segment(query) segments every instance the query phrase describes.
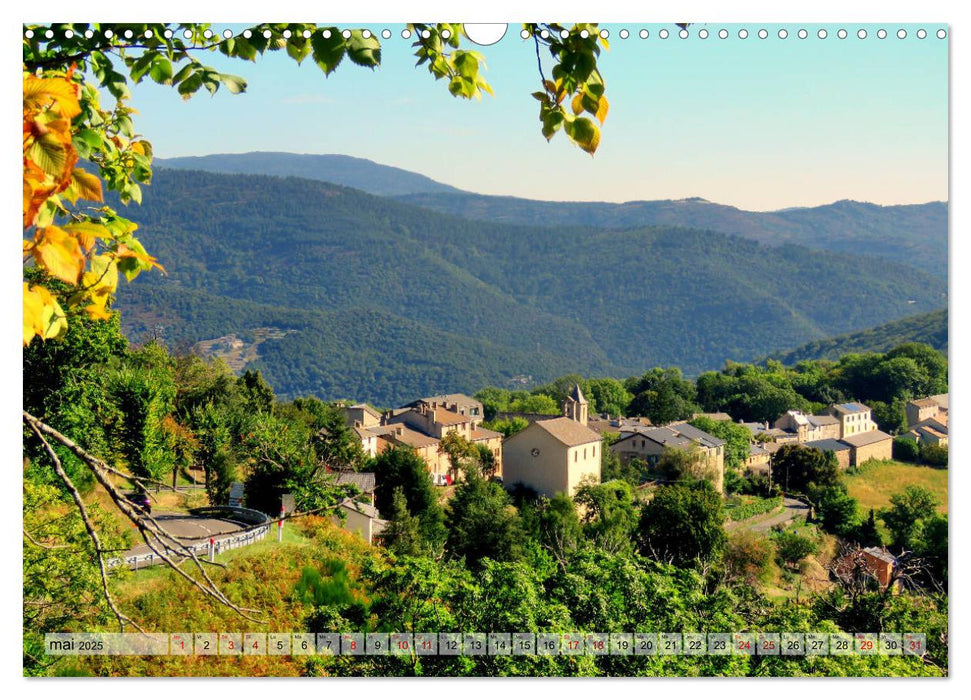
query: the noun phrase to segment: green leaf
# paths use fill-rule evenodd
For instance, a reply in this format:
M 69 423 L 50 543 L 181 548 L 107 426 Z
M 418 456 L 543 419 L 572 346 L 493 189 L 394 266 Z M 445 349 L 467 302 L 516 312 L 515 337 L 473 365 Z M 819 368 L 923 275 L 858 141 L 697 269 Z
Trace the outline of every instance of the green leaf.
M 173 68 L 171 62 L 163 56 L 156 56 L 149 71 L 149 75 L 156 83 L 163 84 L 170 84 L 173 76 Z
M 330 37 L 324 37 L 323 32 L 316 32 L 311 37 L 312 57 L 315 63 L 328 75 L 336 69 L 342 60 L 346 50 L 345 43 L 337 28 L 330 28 Z
M 184 99 L 188 99 L 203 85 L 203 75 L 199 72 L 193 72 L 193 73 L 180 82 L 177 89 L 180 95 L 182 95 Z
M 570 139 L 586 152 L 591 154 L 595 153 L 599 145 L 600 135 L 599 129 L 593 121 L 585 117 L 580 117 L 566 122 L 564 129 Z
M 310 49 L 310 44 L 307 40 L 293 38 L 286 45 L 287 54 L 299 64 L 309 55 Z
M 381 54 L 381 49 L 379 40 L 372 34 L 366 38 L 363 35 L 362 30 L 353 30 L 350 37 L 347 41 L 347 53 L 351 61 L 358 65 L 372 68 L 380 64 Z

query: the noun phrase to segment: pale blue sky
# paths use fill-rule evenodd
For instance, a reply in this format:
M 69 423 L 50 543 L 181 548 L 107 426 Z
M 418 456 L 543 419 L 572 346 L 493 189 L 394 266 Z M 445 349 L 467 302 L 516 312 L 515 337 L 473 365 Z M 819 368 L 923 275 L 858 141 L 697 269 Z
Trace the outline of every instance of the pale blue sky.
M 403 25 L 365 25 L 376 32 L 387 26 L 395 35 L 383 43 L 383 65 L 374 71 L 345 63 L 327 79 L 308 59 L 300 67 L 281 54 L 266 55 L 254 63 L 224 60 L 218 53 L 206 57 L 213 65 L 246 77 L 250 86 L 244 95 L 202 93 L 185 103 L 170 89 L 146 83 L 135 88 L 132 105 L 142 110 L 135 125 L 153 142 L 159 157 L 268 150 L 308 153 L 345 153 L 412 170 L 467 190 L 532 198 L 618 201 L 696 196 L 755 210 L 822 204 L 845 198 L 888 204 L 947 200 L 948 40 L 934 36 L 940 25 L 887 24 L 888 38 L 876 38 L 881 25 L 786 24 L 788 39 L 777 38 L 780 25 L 748 23 L 749 38 L 738 38 L 739 25 L 692 24 L 689 39 L 680 39 L 671 25 L 609 25 L 611 48 L 600 57 L 611 106 L 598 155 L 591 159 L 558 134 L 549 145 L 539 132 L 538 103 L 530 96 L 539 83 L 533 44 L 520 38 L 514 25 L 499 44 L 481 49 L 488 59 L 487 77 L 497 93 L 478 102 L 455 99 L 422 68 L 415 68 L 410 43 L 398 36 Z M 632 30 L 626 41 L 617 36 L 622 26 Z M 761 26 L 770 32 L 766 40 L 755 36 Z M 845 40 L 835 36 L 841 26 L 850 32 Z M 664 26 L 672 31 L 666 40 L 657 35 Z M 730 31 L 727 40 L 716 36 L 723 26 Z M 810 33 L 805 40 L 795 35 L 802 26 Z M 816 37 L 820 26 L 829 32 L 826 40 Z M 645 41 L 637 36 L 641 27 L 651 32 Z M 862 26 L 869 34 L 863 41 L 855 34 Z M 915 36 L 921 26 L 929 32 L 924 40 Z M 697 38 L 700 28 L 710 31 L 707 39 Z M 907 30 L 907 39 L 895 37 L 899 28 Z
M 383 65 L 375 72 L 346 63 L 328 79 L 308 59 L 301 67 L 279 54 L 264 56 L 254 64 L 207 56 L 207 62 L 248 79 L 246 95 L 202 93 L 184 103 L 173 90 L 146 83 L 134 88 L 132 105 L 141 110 L 136 123 L 161 157 L 258 150 L 349 154 L 412 170 L 467 190 L 532 198 L 618 201 L 696 196 L 753 210 L 822 204 L 845 198 L 888 204 L 947 200 L 948 40 L 934 36 L 942 25 L 692 24 L 689 39 L 679 39 L 674 25 L 609 24 L 611 48 L 600 58 L 611 106 L 598 155 L 591 159 L 559 134 L 549 145 L 539 132 L 538 103 L 529 96 L 539 83 L 533 44 L 520 38 L 515 24 L 499 44 L 483 48 L 496 97 L 470 102 L 450 97 L 445 84 L 414 65 L 410 43 L 398 36 L 403 24 L 365 25 L 376 32 L 388 26 L 395 34 L 383 42 Z M 617 35 L 624 25 L 632 32 L 625 41 Z M 747 40 L 737 37 L 740 26 L 750 29 Z M 790 34 L 784 41 L 776 34 L 783 25 Z M 849 30 L 846 40 L 836 37 L 840 26 Z M 755 35 L 762 26 L 770 33 L 766 40 Z M 876 37 L 883 25 L 890 31 L 886 39 Z M 855 33 L 863 26 L 869 35 L 861 41 Z M 641 27 L 651 32 L 645 41 L 637 36 Z M 664 26 L 672 32 L 667 40 L 658 37 Z M 722 27 L 729 29 L 729 39 L 717 38 Z M 808 39 L 797 38 L 799 27 L 808 30 Z M 927 29 L 927 39 L 916 38 L 918 28 Z M 821 26 L 829 33 L 826 39 L 816 37 Z M 708 29 L 708 39 L 698 38 L 699 29 Z

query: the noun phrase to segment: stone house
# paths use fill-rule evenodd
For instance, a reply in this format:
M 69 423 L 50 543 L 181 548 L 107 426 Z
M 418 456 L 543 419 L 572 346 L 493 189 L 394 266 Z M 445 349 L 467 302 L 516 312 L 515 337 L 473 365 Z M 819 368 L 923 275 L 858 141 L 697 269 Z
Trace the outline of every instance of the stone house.
M 945 412 L 934 417 L 926 419 L 914 425 L 905 435 L 911 437 L 919 443 L 924 442 L 944 447 L 948 447 L 948 416 Z
M 849 402 L 840 404 L 834 404 L 826 409 L 825 413 L 834 417 L 840 422 L 840 429 L 839 440 L 847 437 L 876 430 L 877 426 L 872 419 L 872 412 L 870 408 L 859 402 Z
M 770 472 L 770 452 L 762 445 L 754 443 L 749 446 L 749 453 L 746 459 L 745 465 L 745 469 L 753 474 L 766 475 Z
M 931 418 L 939 418 L 942 414 L 946 416 L 948 412 L 949 394 L 943 394 L 910 401 L 906 404 L 905 409 L 908 427 L 912 427 L 919 423 Z
M 373 544 L 387 526 L 387 521 L 380 518 L 380 514 L 373 505 L 348 498 L 341 502 L 340 507 L 345 517 L 343 523 L 338 516 L 332 516 L 331 521 L 336 525 L 349 532 L 356 534 L 369 544 Z
M 599 483 L 601 478 L 602 441 L 600 435 L 579 422 L 564 416 L 535 422 L 503 442 L 504 470 L 503 480 L 506 488 L 510 489 L 517 484 L 525 485 L 540 494 L 550 497 L 562 492 L 572 496 L 581 480 L 588 477 Z
M 850 462 L 851 466 L 859 466 L 871 459 L 882 460 L 892 459 L 892 449 L 893 437 L 879 430 L 873 430 L 868 432 L 846 436 L 841 441 L 849 445 L 851 449 Z
M 621 432 L 621 438 L 610 447 L 625 463 L 635 458 L 640 459 L 651 465 L 656 464 L 665 450 L 669 448 L 687 450 L 697 446 L 702 452 L 706 467 L 714 473 L 713 483 L 719 492 L 724 492 L 724 461 L 725 441 L 709 434 L 685 422 L 679 422 L 667 426 L 649 428 L 625 427 Z
M 807 442 L 806 446 L 818 449 L 824 452 L 830 451 L 835 455 L 840 468 L 845 469 L 851 466 L 852 459 L 852 447 L 845 442 L 830 438 L 818 440 Z

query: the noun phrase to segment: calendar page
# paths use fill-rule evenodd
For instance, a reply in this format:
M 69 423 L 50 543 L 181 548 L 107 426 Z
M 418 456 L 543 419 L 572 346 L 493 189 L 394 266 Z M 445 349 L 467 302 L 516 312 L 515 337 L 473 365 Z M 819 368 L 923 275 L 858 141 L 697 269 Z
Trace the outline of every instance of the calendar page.
M 23 676 L 616 677 L 948 676 L 948 430 L 949 24 L 938 22 L 719 22 L 380 23 L 23 23 Z

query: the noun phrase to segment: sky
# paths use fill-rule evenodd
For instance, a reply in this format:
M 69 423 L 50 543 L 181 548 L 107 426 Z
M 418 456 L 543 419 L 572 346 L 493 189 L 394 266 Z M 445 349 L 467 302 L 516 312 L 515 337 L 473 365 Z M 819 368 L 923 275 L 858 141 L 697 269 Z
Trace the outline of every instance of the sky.
M 201 93 L 185 102 L 170 88 L 146 82 L 134 87 L 131 105 L 140 111 L 135 124 L 162 157 L 269 150 L 305 153 L 343 153 L 418 172 L 448 184 L 474 192 L 541 199 L 622 201 L 698 197 L 755 211 L 817 205 L 845 199 L 897 205 L 948 199 L 948 42 L 935 36 L 946 24 L 788 24 L 694 23 L 683 40 L 674 24 L 605 24 L 611 45 L 599 59 L 611 106 L 597 154 L 591 158 L 558 134 L 550 144 L 540 134 L 537 103 L 529 94 L 540 87 L 534 47 L 513 24 L 499 43 L 479 49 L 489 62 L 486 76 L 497 94 L 477 102 L 454 98 L 422 67 L 415 68 L 411 41 L 399 37 L 404 24 L 342 24 L 392 30 L 392 39 L 383 40 L 382 66 L 374 71 L 345 62 L 328 79 L 309 59 L 300 66 L 280 53 L 268 54 L 253 63 L 229 60 L 216 53 L 203 58 L 214 67 L 243 76 L 250 85 L 243 95 Z M 215 29 L 240 29 L 242 25 L 214 24 Z M 623 27 L 631 32 L 626 41 L 618 36 Z M 750 31 L 746 40 L 737 35 L 742 27 Z M 836 35 L 841 27 L 849 32 L 844 40 Z M 552 63 L 543 57 L 547 76 Z

